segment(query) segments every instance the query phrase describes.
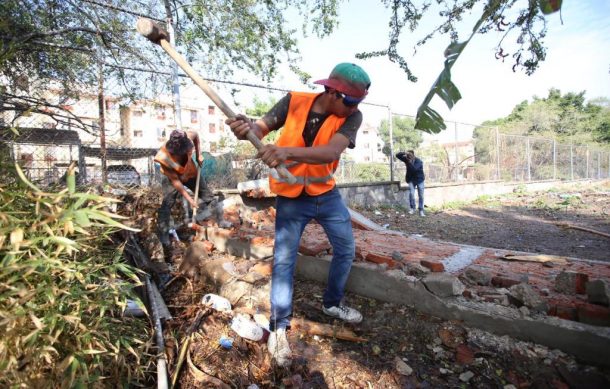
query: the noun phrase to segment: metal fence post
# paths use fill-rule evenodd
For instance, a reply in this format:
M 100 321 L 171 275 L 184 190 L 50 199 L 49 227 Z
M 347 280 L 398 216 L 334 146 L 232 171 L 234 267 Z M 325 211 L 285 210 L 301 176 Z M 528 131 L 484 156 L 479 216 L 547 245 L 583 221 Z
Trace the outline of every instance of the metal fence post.
M 527 180 L 530 181 L 531 181 L 531 165 L 530 146 L 530 138 L 528 137 L 526 137 L 526 152 Z
M 556 154 L 556 140 L 557 139 L 553 138 L 553 180 L 556 180 L 557 178 L 557 171 Z
M 570 146 L 570 174 L 571 180 L 574 180 L 573 162 L 573 144 L 571 141 Z
M 501 175 L 500 174 L 500 147 L 499 130 L 497 126 L 495 127 L 496 143 L 496 180 L 500 180 Z
M 589 148 L 590 147 L 586 146 L 586 178 L 589 179 L 589 160 Z
M 393 141 L 393 119 L 390 105 L 388 104 L 387 108 L 388 110 L 389 129 L 390 155 L 390 181 L 394 181 L 394 162 Z
M 101 50 L 100 48 L 99 69 L 98 92 L 98 103 L 99 121 L 100 143 L 100 154 L 102 174 L 102 181 L 105 185 L 107 182 L 107 160 L 105 128 L 105 115 L 104 92 L 104 85 L 103 64 L 101 54 Z
M 457 122 L 454 122 L 454 135 L 455 143 L 454 147 L 455 153 L 455 162 L 454 166 L 455 174 L 455 182 L 459 181 L 458 180 L 458 162 L 459 157 L 458 152 L 458 139 Z

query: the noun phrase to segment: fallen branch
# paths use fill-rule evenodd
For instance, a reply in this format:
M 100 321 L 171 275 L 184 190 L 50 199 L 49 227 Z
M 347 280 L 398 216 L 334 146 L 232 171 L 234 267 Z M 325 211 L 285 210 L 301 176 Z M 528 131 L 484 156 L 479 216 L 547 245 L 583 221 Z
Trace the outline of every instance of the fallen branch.
M 610 238 L 610 234 L 609 234 L 599 231 L 592 229 L 571 224 L 563 222 L 558 222 L 554 224 L 558 225 L 557 226 L 569 229 L 574 229 L 591 233 L 606 237 L 606 238 Z
M 225 383 L 221 380 L 206 373 L 197 368 L 193 363 L 190 356 L 190 352 L 187 351 L 186 356 L 187 354 L 187 362 L 195 380 L 202 383 L 209 384 L 222 389 L 231 389 L 229 385 Z
M 313 321 L 301 318 L 293 318 L 290 323 L 290 326 L 295 329 L 299 330 L 309 335 L 316 335 L 330 337 L 355 342 L 364 342 L 369 341 L 365 338 L 359 337 L 352 331 L 346 328 L 343 328 L 327 324 L 315 322 Z M 256 313 L 261 313 L 252 308 L 242 307 L 237 307 L 234 311 L 247 313 L 253 315 Z M 264 312 L 268 315 L 270 313 Z
M 180 349 L 179 357 L 176 366 L 172 379 L 171 383 L 174 388 L 184 361 L 185 356 L 188 350 L 188 348 L 193 337 L 193 333 L 198 329 L 201 323 L 202 319 L 210 313 L 209 309 L 199 311 L 196 317 L 193 321 L 186 334 L 186 338 Z

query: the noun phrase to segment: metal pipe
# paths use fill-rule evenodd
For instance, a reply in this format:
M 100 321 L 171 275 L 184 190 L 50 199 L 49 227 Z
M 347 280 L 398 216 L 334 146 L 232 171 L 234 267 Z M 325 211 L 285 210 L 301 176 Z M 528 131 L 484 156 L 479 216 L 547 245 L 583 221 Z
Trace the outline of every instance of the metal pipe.
M 394 181 L 394 162 L 393 141 L 393 119 L 390 105 L 387 106 L 388 112 L 389 128 L 389 132 L 390 160 L 390 181 Z

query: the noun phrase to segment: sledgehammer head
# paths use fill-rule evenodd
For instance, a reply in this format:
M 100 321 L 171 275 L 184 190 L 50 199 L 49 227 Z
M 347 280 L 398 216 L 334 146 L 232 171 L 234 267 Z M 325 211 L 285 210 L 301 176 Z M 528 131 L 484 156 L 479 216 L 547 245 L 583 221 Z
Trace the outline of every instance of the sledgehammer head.
M 169 40 L 169 36 L 168 32 L 151 20 L 146 18 L 139 18 L 137 21 L 136 28 L 139 33 L 154 43 L 159 44 L 161 39 Z

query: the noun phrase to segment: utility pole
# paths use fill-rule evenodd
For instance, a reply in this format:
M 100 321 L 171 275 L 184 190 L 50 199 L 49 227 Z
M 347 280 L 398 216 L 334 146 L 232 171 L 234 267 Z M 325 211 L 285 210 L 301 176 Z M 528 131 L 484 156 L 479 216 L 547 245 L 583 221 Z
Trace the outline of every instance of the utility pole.
M 176 129 L 182 130 L 181 112 L 180 95 L 180 88 L 178 70 L 177 65 L 175 61 L 171 61 L 172 86 L 174 105 L 174 122 Z M 164 0 L 167 20 L 167 29 L 169 36 L 169 41 L 172 47 L 176 47 L 175 36 L 175 32 L 171 8 L 169 0 Z

